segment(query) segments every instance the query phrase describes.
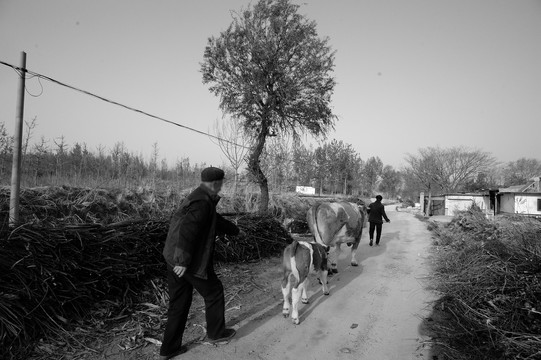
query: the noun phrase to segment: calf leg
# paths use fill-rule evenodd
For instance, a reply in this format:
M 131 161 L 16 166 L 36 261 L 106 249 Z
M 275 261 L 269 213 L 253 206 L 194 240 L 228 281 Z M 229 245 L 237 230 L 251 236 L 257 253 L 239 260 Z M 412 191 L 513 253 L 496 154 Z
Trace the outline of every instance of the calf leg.
M 309 302 L 307 295 L 307 290 L 309 282 L 308 276 L 303 282 L 302 285 L 302 291 L 301 302 L 304 304 L 308 304 Z
M 292 322 L 296 325 L 298 325 L 300 321 L 299 319 L 298 310 L 299 301 L 301 296 L 302 291 L 303 283 L 299 283 L 297 287 L 293 287 L 292 292 L 292 307 L 291 316 Z
M 337 262 L 341 253 L 341 244 L 339 243 L 334 246 L 334 248 L 329 253 L 329 259 L 331 263 L 331 267 L 330 272 L 333 273 L 338 273 L 337 266 Z
M 282 281 L 281 285 L 283 297 L 283 310 L 282 312 L 284 317 L 288 317 L 289 316 L 290 308 L 289 300 L 290 286 L 291 285 L 290 278 L 290 273 L 285 272 Z

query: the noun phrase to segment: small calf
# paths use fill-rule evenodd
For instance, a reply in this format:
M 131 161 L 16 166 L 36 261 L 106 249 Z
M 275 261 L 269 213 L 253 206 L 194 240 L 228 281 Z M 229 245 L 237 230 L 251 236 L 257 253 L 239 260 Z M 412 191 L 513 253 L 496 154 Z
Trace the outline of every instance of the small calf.
M 291 289 L 292 306 L 291 319 L 294 324 L 299 324 L 298 305 L 300 299 L 305 304 L 308 304 L 307 290 L 309 273 L 318 273 L 319 275 L 323 293 L 328 296 L 329 292 L 327 285 L 327 275 L 328 271 L 327 256 L 328 247 L 320 244 L 296 240 L 285 248 L 283 255 L 283 268 L 284 274 L 281 286 L 284 300 L 283 311 L 283 316 L 288 318 L 289 312 L 289 294 Z

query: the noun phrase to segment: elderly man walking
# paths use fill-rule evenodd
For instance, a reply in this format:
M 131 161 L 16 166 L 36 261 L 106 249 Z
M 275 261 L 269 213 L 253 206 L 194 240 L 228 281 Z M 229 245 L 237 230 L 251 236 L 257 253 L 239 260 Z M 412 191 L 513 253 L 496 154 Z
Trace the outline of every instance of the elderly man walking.
M 370 240 L 369 245 L 372 246 L 373 242 L 374 230 L 376 230 L 376 245 L 379 246 L 381 235 L 383 221 L 382 218 L 384 218 L 387 223 L 390 222 L 385 212 L 385 206 L 381 203 L 382 199 L 382 195 L 376 195 L 376 201 L 370 204 L 367 209 L 369 216 L 369 220 L 368 220 L 370 224 L 369 229 L 369 234 Z
M 167 265 L 167 275 L 169 291 L 169 306 L 167 316 L 167 322 L 160 352 L 160 360 L 166 360 L 187 351 L 186 347 L 182 345 L 182 339 L 192 301 L 193 288 L 204 298 L 207 333 L 209 341 L 215 343 L 224 343 L 229 341 L 236 333 L 234 329 L 225 328 L 225 312 L 224 289 L 222 283 L 215 273 L 213 262 L 216 232 L 232 235 L 237 235 L 240 231 L 235 224 L 225 219 L 216 212 L 216 206 L 220 198 L 218 194 L 222 187 L 224 176 L 224 171 L 214 167 L 204 168 L 201 174 L 201 185 L 186 197 L 172 217 L 163 252 Z

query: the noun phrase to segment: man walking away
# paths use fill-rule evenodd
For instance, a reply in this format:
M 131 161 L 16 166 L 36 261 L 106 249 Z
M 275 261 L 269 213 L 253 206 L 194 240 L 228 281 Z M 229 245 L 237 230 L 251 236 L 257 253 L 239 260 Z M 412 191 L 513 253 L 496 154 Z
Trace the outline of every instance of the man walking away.
M 223 170 L 212 167 L 203 170 L 201 174 L 201 185 L 185 198 L 178 209 L 172 217 L 163 252 L 164 257 L 167 263 L 167 273 L 169 292 L 169 306 L 167 316 L 167 322 L 160 352 L 160 360 L 166 360 L 187 351 L 186 346 L 182 346 L 182 339 L 192 301 L 193 288 L 204 298 L 207 334 L 209 341 L 213 343 L 226 343 L 235 335 L 236 331 L 225 327 L 225 306 L 223 285 L 214 271 L 213 260 L 216 232 L 232 235 L 240 234 L 237 226 L 216 213 L 216 206 L 220 198 L 218 194 L 222 187 L 224 176 Z
M 370 222 L 369 230 L 369 234 L 370 240 L 369 245 L 372 246 L 373 244 L 373 240 L 374 230 L 376 230 L 376 245 L 379 246 L 381 235 L 383 221 L 382 219 L 383 217 L 388 224 L 390 221 L 385 212 L 385 206 L 381 203 L 382 199 L 382 195 L 376 195 L 376 201 L 372 203 L 368 206 L 367 211 L 369 215 L 369 224 Z

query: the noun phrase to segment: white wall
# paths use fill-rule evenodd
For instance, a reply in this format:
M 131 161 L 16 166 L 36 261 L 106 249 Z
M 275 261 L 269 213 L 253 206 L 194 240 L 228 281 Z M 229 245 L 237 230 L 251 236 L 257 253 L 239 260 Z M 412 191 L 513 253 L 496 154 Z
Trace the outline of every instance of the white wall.
M 537 211 L 537 199 L 541 198 L 541 196 L 537 195 L 518 194 L 514 194 L 515 196 L 515 212 L 521 214 L 541 215 L 541 211 Z
M 458 211 L 463 211 L 469 209 L 472 205 L 474 203 L 482 210 L 486 213 L 490 212 L 490 201 L 489 196 L 483 196 L 461 195 L 447 195 L 445 201 L 445 214 L 452 216 Z
M 314 195 L 315 193 L 315 189 L 314 187 L 304 186 L 296 186 L 296 192 L 301 194 Z

